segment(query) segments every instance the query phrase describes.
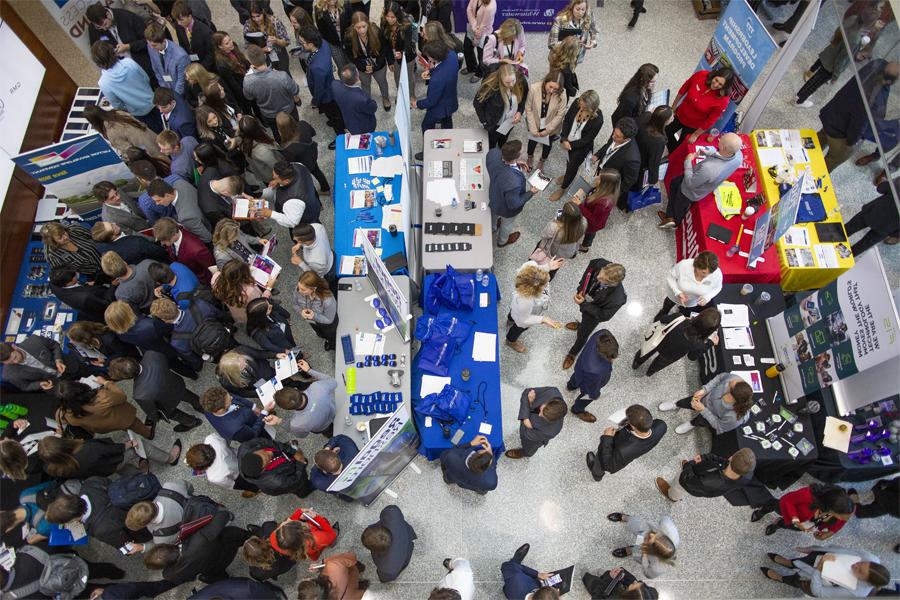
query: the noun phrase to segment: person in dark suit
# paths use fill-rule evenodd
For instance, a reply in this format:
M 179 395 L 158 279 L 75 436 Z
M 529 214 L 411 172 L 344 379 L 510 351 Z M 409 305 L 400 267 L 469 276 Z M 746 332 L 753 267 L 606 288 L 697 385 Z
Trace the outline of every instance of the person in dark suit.
M 493 148 L 487 154 L 485 163 L 491 183 L 489 191 L 489 202 L 491 213 L 492 228 L 497 234 L 497 247 L 504 247 L 517 241 L 522 233 L 513 230 L 515 220 L 526 204 L 538 190 L 528 184 L 526 175 L 527 167 L 521 160 L 522 144 L 519 140 L 513 140 L 506 143 L 500 148 Z
M 109 9 L 99 1 L 85 9 L 85 16 L 89 22 L 88 29 L 88 37 L 91 46 L 97 41 L 104 40 L 115 46 L 117 54 L 123 54 L 128 53 L 133 60 L 138 63 L 147 74 L 150 80 L 150 86 L 155 89 L 158 85 L 152 68 L 145 38 L 145 31 L 147 23 L 139 16 L 127 10 L 115 8 Z
M 517 459 L 533 456 L 539 448 L 546 445 L 553 438 L 559 434 L 563 426 L 563 419 L 567 411 L 567 406 L 559 389 L 554 387 L 539 387 L 524 390 L 520 400 L 520 408 L 518 418 L 521 423 L 519 431 L 522 447 L 508 450 L 504 454 L 509 458 Z
M 641 167 L 639 175 L 632 187 L 632 191 L 642 191 L 644 183 L 644 174 L 647 173 L 647 185 L 659 188 L 659 171 L 663 156 L 665 152 L 667 139 L 665 133 L 665 127 L 674 119 L 672 109 L 667 106 L 657 106 L 652 113 L 646 113 L 638 119 L 638 133 L 636 139 L 641 156 Z
M 459 66 L 457 55 L 444 44 L 436 39 L 425 43 L 423 47 L 423 53 L 430 62 L 431 66 L 428 72 L 428 88 L 425 98 L 413 99 L 413 107 L 426 110 L 422 124 L 422 132 L 433 129 L 440 123 L 441 129 L 453 129 L 452 116 L 458 109 L 458 100 L 457 89 Z
M 200 419 L 185 412 L 177 407 L 182 402 L 188 404 L 197 412 L 203 412 L 197 395 L 185 387 L 184 380 L 169 369 L 168 361 L 164 355 L 155 351 L 146 351 L 139 362 L 131 357 L 116 358 L 110 362 L 108 373 L 109 378 L 114 381 L 133 379 L 133 397 L 152 423 L 161 416 L 166 419 L 173 419 L 179 424 L 174 427 L 175 432 L 185 432 L 198 426 L 202 423 Z
M 153 100 L 162 117 L 165 129 L 169 129 L 175 132 L 182 139 L 189 136 L 198 139 L 195 117 L 189 103 L 185 98 L 168 88 L 159 87 L 155 90 Z
M 628 193 L 637 181 L 640 174 L 641 160 L 640 150 L 637 143 L 634 139 L 638 132 L 638 127 L 636 121 L 629 117 L 622 117 L 615 125 L 614 131 L 607 143 L 598 150 L 591 158 L 592 162 L 596 163 L 598 174 L 601 169 L 612 169 L 620 173 L 620 193 L 617 206 L 620 210 L 627 211 L 627 203 Z
M 212 37 L 214 31 L 208 23 L 194 16 L 191 7 L 185 2 L 176 2 L 172 10 L 171 17 L 174 22 L 178 44 L 186 51 L 191 62 L 200 62 L 208 72 L 215 73 L 215 52 Z
M 490 443 L 484 435 L 478 435 L 469 443 L 445 450 L 441 454 L 441 467 L 445 484 L 455 484 L 462 488 L 474 491 L 485 496 L 490 491 L 496 489 L 498 483 L 496 468 L 496 461 Z
M 178 545 L 170 544 L 157 544 L 146 553 L 143 561 L 146 568 L 153 571 L 162 571 L 163 578 L 174 585 L 178 585 L 192 581 L 199 577 L 202 581 L 211 583 L 228 578 L 227 568 L 233 560 L 239 549 L 250 534 L 245 528 L 227 525 L 233 518 L 233 514 L 223 508 L 214 515 L 212 520 Z
M 558 600 L 559 594 L 555 587 L 544 587 L 542 580 L 549 579 L 550 573 L 540 572 L 532 568 L 524 566 L 522 562 L 531 548 L 529 544 L 524 544 L 516 550 L 511 560 L 501 563 L 501 572 L 504 582 L 503 591 L 505 597 L 509 600 L 520 600 L 526 598 L 533 600 Z
M 107 309 L 105 313 L 106 324 L 112 331 L 116 333 L 122 342 L 136 346 L 143 352 L 154 350 L 165 355 L 172 369 L 180 375 L 194 379 L 198 377 L 197 371 L 183 360 L 171 345 L 168 340 L 173 327 L 158 320 L 136 314 L 133 308 L 128 303 L 121 301 L 114 301 Z
M 236 441 L 240 443 L 269 435 L 264 429 L 267 424 L 275 425 L 281 420 L 273 415 L 264 417 L 259 414 L 259 409 L 249 400 L 229 394 L 223 387 L 213 387 L 206 390 L 200 397 L 200 404 L 204 411 L 204 415 L 213 427 L 226 442 Z
M 154 237 L 168 252 L 168 262 L 178 262 L 189 268 L 197 277 L 201 284 L 209 287 L 211 280 L 211 272 L 208 268 L 216 264 L 212 253 L 204 242 L 190 231 L 181 227 L 174 219 L 165 217 L 158 220 L 153 227 Z
M 288 351 L 297 346 L 292 333 L 290 323 L 290 312 L 269 298 L 261 297 L 250 301 L 246 307 L 248 317 L 246 327 L 248 334 L 260 348 L 267 351 L 280 353 Z
M 559 177 L 555 181 L 560 187 L 549 196 L 549 200 L 556 201 L 563 197 L 567 189 L 575 179 L 585 160 L 592 153 L 594 141 L 603 126 L 603 115 L 599 107 L 599 95 L 593 90 L 588 90 L 580 95 L 577 99 L 569 108 L 563 120 L 563 124 L 560 136 L 560 146 L 568 152 L 566 171 L 563 176 Z
M 409 563 L 414 549 L 414 542 L 417 538 L 416 534 L 412 527 L 405 519 L 400 508 L 394 505 L 389 505 L 382 510 L 378 521 L 365 529 L 361 538 L 362 544 L 371 551 L 379 581 L 386 583 L 396 580 Z
M 170 340 L 171 345 L 184 361 L 199 371 L 202 367 L 204 360 L 202 356 L 194 351 L 191 343 L 194 333 L 202 321 L 218 321 L 223 322 L 228 318 L 225 312 L 217 308 L 202 298 L 196 297 L 190 299 L 186 307 L 182 308 L 179 304 L 168 298 L 159 298 L 152 303 L 150 310 L 151 316 L 171 326 L 172 330 Z M 212 356 L 213 361 L 221 357 Z M 196 318 L 194 312 L 198 313 Z
M 310 54 L 306 75 L 308 87 L 312 98 L 312 105 L 318 109 L 319 113 L 325 116 L 328 126 L 334 130 L 336 136 L 345 132 L 345 126 L 340 108 L 336 102 L 332 90 L 335 83 L 333 73 L 331 45 L 325 43 L 319 31 L 313 27 L 306 27 L 301 30 L 299 39 L 300 43 Z M 334 149 L 336 143 L 332 140 L 327 148 Z M 339 67 L 344 66 L 341 60 Z
M 93 476 L 108 477 L 119 471 L 126 459 L 126 452 L 134 443 L 118 443 L 109 438 L 95 438 L 86 440 L 48 436 L 38 442 L 38 455 L 45 473 L 56 479 L 86 479 Z
M 609 381 L 612 372 L 613 362 L 618 356 L 619 346 L 614 336 L 607 329 L 602 329 L 594 334 L 587 343 L 587 351 L 580 353 L 572 375 L 566 385 L 568 391 L 580 390 L 571 409 L 573 415 L 590 424 L 596 422 L 596 416 L 586 410 L 587 406 L 599 397 L 602 389 Z
M 597 576 L 586 572 L 581 580 L 591 596 L 589 597 L 604 600 L 608 598 L 638 598 L 642 600 L 656 600 L 659 596 L 658 590 L 637 579 L 630 573 L 622 567 L 617 567 Z
M 745 486 L 751 482 L 756 464 L 756 457 L 751 448 L 742 448 L 727 459 L 710 453 L 696 456 L 690 460 L 681 460 L 681 473 L 669 483 L 663 477 L 657 477 L 655 481 L 657 488 L 662 495 L 672 502 L 677 502 L 689 495 L 708 498 L 722 496 Z
M 175 219 L 182 228 L 192 233 L 205 244 L 209 244 L 211 240 L 211 234 L 208 223 L 204 217 L 198 202 L 196 189 L 189 185 L 184 185 L 179 189 L 169 184 L 162 179 L 156 179 L 148 185 L 147 192 L 156 205 L 175 206 Z
M 596 326 L 603 322 L 609 321 L 627 301 L 627 296 L 622 283 L 626 274 L 625 267 L 602 258 L 598 258 L 590 261 L 580 280 L 573 299 L 580 306 L 581 322 L 574 321 L 566 323 L 566 330 L 577 331 L 576 339 L 563 361 L 563 369 L 570 368 Z
M 170 261 L 166 250 L 143 235 L 124 235 L 118 224 L 101 221 L 95 223 L 91 230 L 97 249 L 101 256 L 107 252 L 112 251 L 119 255 L 128 264 L 135 265 L 146 259 L 167 263 Z
M 864 204 L 858 213 L 845 222 L 846 235 L 849 237 L 865 229 L 870 230 L 851 246 L 854 256 L 858 256 L 883 240 L 890 245 L 896 244 L 900 235 L 900 214 L 890 186 L 887 181 L 883 181 L 876 188 L 880 195 L 873 200 Z M 900 185 L 900 178 L 895 179 L 895 185 Z
M 50 290 L 55 297 L 78 312 L 80 319 L 104 323 L 103 313 L 114 298 L 114 289 L 107 286 L 98 284 L 92 285 L 82 284 L 76 271 L 68 267 L 62 266 L 52 268 L 49 275 Z
M 656 347 L 649 349 L 646 355 L 641 355 L 641 349 L 636 353 L 631 368 L 635 370 L 652 357 L 656 356 L 647 371 L 647 376 L 651 376 L 666 367 L 686 356 L 691 360 L 698 360 L 710 345 L 715 345 L 719 344 L 718 329 L 721 319 L 719 311 L 713 307 L 709 307 L 700 312 L 697 316 L 690 319 L 684 320 L 670 329 Z M 675 320 L 681 318 L 680 314 L 675 313 L 661 317 L 659 323 L 667 326 Z
M 127 192 L 120 192 L 112 182 L 102 181 L 93 186 L 92 193 L 97 200 L 102 203 L 101 210 L 101 221 L 118 224 L 122 233 L 129 235 L 137 233 L 150 227 L 150 223 L 146 219 L 135 196 Z
M 376 120 L 377 104 L 370 94 L 362 89 L 358 70 L 354 64 L 348 62 L 340 71 L 340 81 L 331 80 L 331 94 L 340 111 L 345 129 L 353 135 L 374 132 L 377 124 Z
M 284 591 L 272 583 L 265 581 L 259 581 L 244 577 L 236 577 L 219 580 L 190 595 L 187 600 L 242 600 L 251 598 L 255 600 L 281 600 L 286 597 Z
M 55 340 L 37 335 L 30 335 L 19 344 L 0 343 L 0 361 L 3 365 L 3 379 L 23 391 L 51 390 L 59 380 L 75 380 L 100 372 L 97 368 L 87 364 L 75 352 L 63 353 L 62 348 Z
M 308 497 L 315 489 L 310 482 L 306 470 L 307 461 L 301 450 L 293 448 L 290 444 L 274 441 L 266 437 L 258 437 L 241 443 L 238 449 L 238 460 L 240 474 L 246 482 L 256 486 L 263 493 L 273 496 L 293 494 L 300 498 Z
M 315 465 L 310 472 L 310 479 L 314 487 L 321 491 L 327 491 L 328 487 L 334 482 L 343 470 L 359 452 L 359 448 L 352 439 L 344 435 L 333 436 L 315 455 L 314 460 Z M 350 501 L 350 497 L 336 493 L 339 498 Z
M 653 418 L 649 410 L 638 404 L 627 407 L 625 422 L 618 428 L 611 426 L 606 428 L 601 437 L 596 453 L 588 452 L 586 456 L 586 463 L 595 481 L 601 481 L 606 472 L 613 473 L 618 472 L 634 460 L 647 453 L 655 447 L 666 433 L 667 427 L 663 421 Z

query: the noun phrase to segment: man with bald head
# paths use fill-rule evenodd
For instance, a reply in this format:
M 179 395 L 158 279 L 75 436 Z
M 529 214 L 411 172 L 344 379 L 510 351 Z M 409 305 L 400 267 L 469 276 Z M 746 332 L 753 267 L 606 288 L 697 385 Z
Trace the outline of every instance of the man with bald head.
M 722 183 L 729 178 L 742 163 L 743 157 L 741 149 L 742 143 L 741 138 L 732 132 L 721 136 L 718 149 L 715 153 L 706 155 L 701 162 L 694 164 L 694 160 L 697 156 L 696 152 L 691 152 L 685 157 L 684 168 L 684 175 L 673 180 L 669 190 L 669 201 L 665 212 L 657 211 L 660 220 L 658 227 L 662 229 L 673 229 L 680 224 L 690 208 L 691 203 L 699 201 L 711 193 Z

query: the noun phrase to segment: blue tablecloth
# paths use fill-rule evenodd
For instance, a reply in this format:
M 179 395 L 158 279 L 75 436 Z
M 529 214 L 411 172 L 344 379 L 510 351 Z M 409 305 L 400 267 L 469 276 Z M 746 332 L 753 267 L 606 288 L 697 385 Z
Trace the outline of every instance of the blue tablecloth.
M 363 190 L 376 188 L 371 182 L 372 177 L 368 173 L 349 175 L 348 159 L 368 155 L 375 156 L 376 147 L 373 140 L 369 150 L 346 150 L 345 145 L 345 134 L 336 137 L 335 172 L 333 191 L 335 221 L 333 243 L 338 262 L 336 269 L 340 277 L 340 262 L 343 256 L 351 256 L 362 255 L 362 249 L 353 247 L 354 230 L 358 228 L 369 229 L 381 229 L 382 207 L 377 205 L 369 208 L 350 209 L 350 190 Z M 400 232 L 393 238 L 385 228 L 381 233 L 383 259 L 399 252 L 405 253 L 404 233 Z M 400 205 L 402 175 L 398 175 L 391 181 L 380 178 L 385 185 L 391 185 L 393 189 L 393 201 L 389 206 Z M 400 155 L 399 142 L 395 140 L 394 144 L 385 146 L 383 156 Z M 359 220 L 364 213 L 372 216 L 370 221 Z M 386 132 L 375 132 L 372 136 L 381 135 L 390 141 Z
M 487 437 L 498 459 L 504 451 L 502 421 L 499 350 L 500 336 L 497 337 L 495 362 L 477 362 L 471 359 L 475 332 L 498 334 L 497 311 L 498 292 L 496 279 L 489 273 L 490 281 L 488 287 L 477 285 L 474 311 L 441 309 L 440 314 L 450 314 L 461 320 L 472 324 L 472 331 L 451 362 L 448 375 L 452 378 L 451 384 L 458 389 L 468 392 L 473 401 L 469 416 L 463 428 L 464 434 L 461 442 L 468 442 L 476 436 L 482 422 L 490 424 L 492 429 Z M 442 430 L 435 422 L 431 427 L 424 427 L 424 417 L 414 412 L 414 419 L 422 440 L 419 450 L 428 460 L 437 459 L 442 451 L 453 446 L 451 440 L 444 437 Z M 418 367 L 420 357 L 416 356 L 413 362 L 411 391 L 413 406 L 420 400 L 421 381 L 423 373 Z M 425 302 L 432 280 L 440 274 L 431 274 L 426 276 L 422 291 L 423 302 Z M 486 307 L 479 307 L 479 297 L 482 292 L 489 293 L 489 301 Z M 469 381 L 463 381 L 460 373 L 465 368 L 470 369 Z M 452 437 L 458 427 L 453 427 L 450 432 Z

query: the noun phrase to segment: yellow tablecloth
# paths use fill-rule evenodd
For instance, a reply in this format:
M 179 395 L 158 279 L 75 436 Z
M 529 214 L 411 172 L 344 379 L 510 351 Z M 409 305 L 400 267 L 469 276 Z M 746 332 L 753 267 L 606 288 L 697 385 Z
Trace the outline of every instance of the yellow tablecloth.
M 770 165 L 782 155 L 781 163 L 786 165 L 789 157 L 798 172 L 808 166 L 813 177 L 820 182 L 818 188 L 826 213 L 825 223 L 839 223 L 843 230 L 843 220 L 833 186 L 825 164 L 824 157 L 815 130 L 798 130 L 800 138 L 808 147 L 810 139 L 814 147 L 791 153 L 791 146 L 784 140 L 781 147 L 777 145 L 782 137 L 779 133 L 790 130 L 753 130 L 751 140 L 767 204 L 771 207 L 780 200 L 778 186 L 768 171 Z M 841 243 L 821 243 L 814 223 L 796 224 L 806 230 L 809 246 L 789 245 L 784 237 L 776 243 L 777 252 L 781 270 L 781 285 L 784 291 L 798 291 L 820 288 L 855 265 L 848 240 Z M 823 255 L 831 259 L 832 253 L 837 262 L 830 267 L 825 265 Z

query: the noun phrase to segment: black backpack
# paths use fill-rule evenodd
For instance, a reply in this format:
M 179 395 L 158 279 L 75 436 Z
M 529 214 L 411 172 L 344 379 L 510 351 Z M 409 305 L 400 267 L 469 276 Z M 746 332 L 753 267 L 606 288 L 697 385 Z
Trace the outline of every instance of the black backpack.
M 212 319 L 205 319 L 196 305 L 192 302 L 188 309 L 196 325 L 194 331 L 175 332 L 171 335 L 173 339 L 185 339 L 189 340 L 191 351 L 200 356 L 208 355 L 215 361 L 223 354 L 237 345 L 231 330 L 220 321 Z
M 124 477 L 110 483 L 107 490 L 110 503 L 115 507 L 126 511 L 139 502 L 153 500 L 162 489 L 161 485 L 157 477 L 151 473 L 141 473 Z

